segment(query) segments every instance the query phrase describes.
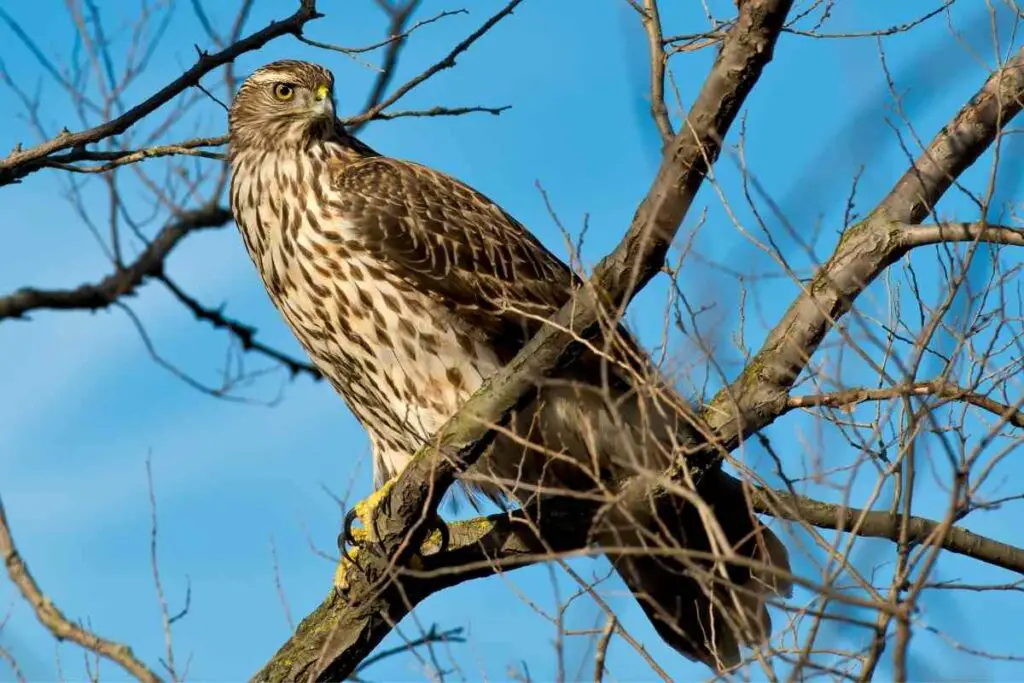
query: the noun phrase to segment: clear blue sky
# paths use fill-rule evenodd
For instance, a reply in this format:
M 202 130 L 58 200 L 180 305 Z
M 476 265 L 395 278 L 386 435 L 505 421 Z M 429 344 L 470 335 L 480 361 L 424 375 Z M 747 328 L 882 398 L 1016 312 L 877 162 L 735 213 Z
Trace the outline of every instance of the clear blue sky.
M 163 651 L 163 637 L 149 565 L 145 460 L 152 457 L 159 510 L 161 573 L 173 611 L 191 585 L 192 611 L 173 628 L 178 662 L 190 659 L 191 680 L 239 680 L 254 673 L 289 633 L 274 587 L 270 547 L 273 536 L 289 607 L 296 621 L 318 604 L 330 583 L 334 565 L 313 553 L 308 543 L 333 553 L 340 512 L 324 490 L 365 496 L 370 482 L 367 439 L 330 386 L 275 375 L 255 385 L 252 395 L 283 398 L 273 408 L 227 403 L 196 393 L 153 363 L 125 314 L 113 310 L 96 314 L 40 312 L 29 322 L 0 323 L 0 491 L 22 552 L 47 593 L 73 618 L 83 619 L 104 636 L 128 642 L 154 667 Z M 445 105 L 513 105 L 501 115 L 372 123 L 362 136 L 381 152 L 426 163 L 463 179 L 493 197 L 563 256 L 567 251 L 534 183 L 541 182 L 567 228 L 575 234 L 589 215 L 585 259 L 593 263 L 621 237 L 658 164 L 658 137 L 646 112 L 646 47 L 638 22 L 621 0 L 530 0 L 446 71 L 400 102 L 400 109 Z M 858 208 L 864 213 L 907 166 L 886 116 L 897 126 L 874 39 L 824 42 L 787 35 L 746 110 L 746 163 L 801 235 L 815 234 L 815 255 L 825 257 L 834 246 L 853 172 L 862 162 L 871 164 L 860 183 Z M 458 587 L 431 598 L 400 626 L 412 638 L 421 626 L 465 627 L 469 642 L 449 648 L 464 680 L 504 680 L 525 661 L 535 681 L 553 678 L 555 625 L 537 614 L 524 595 L 549 614 L 574 588 L 557 570 L 536 567 Z M 0 294 L 21 286 L 68 287 L 100 278 L 110 267 L 63 195 L 66 178 L 47 170 L 3 191 Z M 974 20 L 983 3 L 963 1 L 953 11 L 964 42 L 954 40 L 942 18 L 882 43 L 917 134 L 927 140 L 974 91 L 994 62 L 990 39 Z M 260 339 L 298 354 L 300 350 L 270 304 L 233 228 L 193 236 L 171 257 L 170 271 L 193 295 L 260 329 Z M 1022 593 L 961 593 L 925 598 L 925 617 L 968 646 L 1019 654 Z M 165 357 L 210 380 L 216 378 L 229 340 L 195 321 L 158 286 L 147 286 L 130 302 Z M 779 271 L 738 232 L 716 193 L 706 188 L 687 221 L 690 228 L 708 210 L 697 244 L 702 254 L 739 270 Z M 455 4 L 426 0 L 420 16 L 471 4 L 472 11 L 422 29 L 407 48 L 396 84 L 438 59 L 501 4 L 493 0 Z M 0 616 L 12 607 L 0 643 L 12 650 L 32 681 L 55 678 L 54 644 L 6 581 L 0 581 Z M 922 678 L 1022 680 L 1024 665 L 975 659 L 927 636 L 914 639 L 915 673 Z M 335 70 L 340 109 L 351 114 L 362 104 L 374 73 L 337 54 L 318 52 L 287 37 L 239 61 L 240 74 L 285 55 L 321 61 Z M 194 44 L 211 49 L 187 3 L 179 3 L 156 60 L 125 100 L 135 103 L 194 62 Z M 39 87 L 45 125 L 78 127 L 68 101 L 2 24 L 0 54 L 12 78 L 31 93 Z M 75 49 L 63 2 L 39 0 L 2 3 L 56 63 Z M 693 306 L 711 305 L 721 346 L 730 347 L 740 294 L 734 279 L 697 264 L 682 279 Z M 324 3 L 328 18 L 309 25 L 309 36 L 349 46 L 378 40 L 384 24 L 370 2 Z M 935 0 L 840 2 L 830 31 L 863 30 L 897 24 L 936 6 Z M 664 646 L 614 579 L 603 589 L 628 628 L 678 681 L 704 675 Z M 828 468 L 855 457 L 834 434 L 815 435 L 811 422 L 790 417 L 770 430 L 775 447 L 798 460 L 812 441 Z M 759 321 L 748 321 L 746 342 L 755 346 L 797 290 L 794 283 L 780 277 L 756 285 Z M 630 320 L 650 345 L 659 344 L 666 287 L 659 282 L 631 308 Z M 36 141 L 18 103 L 5 89 L 0 97 L 0 149 Z M 1011 506 L 967 525 L 1011 543 L 1024 544 L 1018 510 Z M 652 675 L 626 645 L 617 641 L 608 660 L 613 680 L 649 680 Z M 955 557 L 939 562 L 938 577 L 995 581 L 1015 578 Z M 713 56 L 709 52 L 679 63 L 676 75 L 685 102 L 691 101 Z M 367 671 L 367 679 L 390 681 L 422 679 L 420 662 L 406 655 Z M 698 2 L 692 10 L 662 10 L 669 33 L 703 30 Z M 224 114 L 214 103 L 203 103 L 190 121 L 203 134 L 224 131 Z M 716 173 L 721 187 L 737 208 L 743 203 L 734 161 L 725 156 Z M 290 2 L 258 3 L 247 26 L 253 30 L 290 11 Z M 886 544 L 863 542 L 854 555 L 865 567 L 892 559 Z M 131 19 L 137 3 L 102 3 L 112 33 Z M 80 652 L 67 645 L 57 648 L 69 680 L 85 676 Z M 589 628 L 600 614 L 582 600 L 568 613 L 569 628 Z M 565 643 L 570 678 L 581 661 L 591 675 L 583 638 Z M 970 202 L 953 196 L 941 206 L 944 216 L 977 219 Z M 123 173 L 126 201 L 139 208 L 149 200 L 130 172 Z M 235 3 L 205 2 L 215 25 L 228 24 Z M 939 514 L 944 498 L 923 484 L 921 513 Z M 807 263 L 806 254 L 779 231 L 780 245 L 799 268 Z M 608 572 L 603 559 L 575 563 L 586 577 Z M 997 479 L 1010 481 L 1024 472 L 1013 460 L 1002 464 Z M 829 636 L 837 646 L 868 636 L 837 630 Z M 965 181 L 983 189 L 988 167 L 984 162 Z M 755 447 L 744 455 L 767 475 L 771 468 Z M 885 308 L 885 289 L 875 287 L 865 305 Z M 732 376 L 738 355 L 722 348 L 723 368 Z M 917 260 L 920 278 L 936 273 L 927 258 Z M 122 679 L 121 670 L 102 665 L 104 680 Z M 851 366 L 848 382 L 872 380 Z M 673 353 L 691 349 L 675 335 Z M 86 195 L 102 202 L 96 182 Z M 0 662 L 0 681 L 11 676 Z

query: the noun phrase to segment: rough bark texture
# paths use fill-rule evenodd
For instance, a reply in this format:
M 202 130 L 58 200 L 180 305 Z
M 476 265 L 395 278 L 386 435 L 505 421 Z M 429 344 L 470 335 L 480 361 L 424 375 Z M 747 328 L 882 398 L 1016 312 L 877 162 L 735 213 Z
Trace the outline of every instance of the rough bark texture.
M 345 602 L 328 597 L 254 679 L 258 681 L 341 680 L 423 597 L 456 583 L 492 573 L 494 568 L 472 562 L 502 555 L 529 561 L 523 551 L 541 543 L 535 535 L 530 542 L 490 519 L 476 522 L 480 536 L 466 535 L 446 553 L 416 557 L 438 502 L 460 469 L 473 462 L 487 444 L 491 425 L 497 424 L 533 386 L 535 379 L 563 362 L 573 334 L 582 335 L 598 320 L 599 310 L 620 309 L 663 267 L 665 254 L 745 98 L 767 64 L 791 3 L 783 0 L 749 0 L 740 4 L 740 17 L 725 38 L 718 59 L 680 133 L 667 145 L 661 168 L 621 244 L 597 266 L 593 279 L 503 371 L 475 395 L 438 435 L 436 448 L 422 451 L 395 484 L 386 513 L 379 517 L 380 549 L 366 563 L 366 572 L 352 587 Z M 798 297 L 736 382 L 716 396 L 704 412 L 707 432 L 699 467 L 715 466 L 746 438 L 788 411 L 789 391 L 829 330 L 879 274 L 921 241 L 908 236 L 907 225 L 920 222 L 961 172 L 983 153 L 1007 122 L 1020 111 L 1024 94 L 1024 59 L 1020 54 L 993 75 L 897 183 L 888 197 L 863 221 L 848 230 L 834 252 Z M 776 492 L 754 493 L 760 512 L 830 528 L 892 539 L 903 525 L 902 517 L 825 504 Z M 997 542 L 982 543 L 966 530 L 915 517 L 909 521 L 915 541 L 934 544 L 1017 571 L 1024 571 L 1024 552 Z M 545 520 L 541 534 L 547 552 L 578 548 L 585 543 L 590 511 L 582 509 L 560 516 L 555 527 Z M 679 463 L 670 476 L 682 479 L 694 461 Z M 639 480 L 627 488 L 626 495 L 649 495 Z M 416 562 L 424 572 L 408 570 Z M 429 573 L 434 579 L 415 579 Z
M 660 170 L 619 246 L 597 266 L 591 282 L 538 333 L 515 359 L 481 389 L 437 435 L 437 447 L 420 452 L 391 489 L 388 514 L 379 516 L 377 527 L 381 556 L 389 558 L 385 566 L 367 566 L 367 583 L 353 586 L 346 605 L 332 605 L 329 597 L 256 677 L 257 681 L 304 680 L 312 673 L 319 679 L 338 680 L 346 677 L 404 614 L 429 593 L 394 580 L 394 568 L 408 565 L 423 541 L 440 499 L 460 470 L 473 462 L 487 446 L 492 424 L 498 424 L 534 386 L 536 379 L 554 370 L 576 335 L 585 336 L 604 311 L 621 308 L 663 268 L 665 256 L 731 125 L 769 60 L 792 2 L 788 0 L 748 0 L 741 4 L 739 19 L 727 35 L 710 74 L 679 133 L 666 148 Z M 558 535 L 578 536 L 561 527 Z

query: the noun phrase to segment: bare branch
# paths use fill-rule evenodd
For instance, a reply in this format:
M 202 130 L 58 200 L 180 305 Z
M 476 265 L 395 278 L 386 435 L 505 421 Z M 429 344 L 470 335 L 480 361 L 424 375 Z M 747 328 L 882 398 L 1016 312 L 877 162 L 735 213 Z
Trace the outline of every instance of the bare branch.
M 397 33 L 390 29 L 389 35 L 386 39 L 365 46 L 354 48 L 339 46 L 310 39 L 304 36 L 297 36 L 300 41 L 317 48 L 339 52 L 351 56 L 369 52 L 408 38 L 413 32 L 422 27 L 448 17 L 460 14 L 468 14 L 468 10 L 462 9 L 456 10 L 445 10 L 427 19 L 418 21 L 407 28 Z
M 71 622 L 42 591 L 32 576 L 27 565 L 16 548 L 3 505 L 0 500 L 0 552 L 11 580 L 24 598 L 32 607 L 39 622 L 59 640 L 69 640 L 89 651 L 118 665 L 135 678 L 146 683 L 159 683 L 162 679 L 135 657 L 129 646 L 105 639 Z
M 139 104 L 117 117 L 87 130 L 74 133 L 65 132 L 50 140 L 27 150 L 15 152 L 0 162 L 0 186 L 16 182 L 45 166 L 45 160 L 49 155 L 71 149 L 70 161 L 75 161 L 75 155 L 86 152 L 86 145 L 121 133 L 187 89 L 196 86 L 206 74 L 248 52 L 256 50 L 272 40 L 281 36 L 300 33 L 306 23 L 321 16 L 316 10 L 314 0 L 301 0 L 299 9 L 292 15 L 280 21 L 273 22 L 261 30 L 231 44 L 215 54 L 202 54 L 195 64 L 179 77 Z
M 889 220 L 917 224 L 930 214 L 938 201 L 966 169 L 970 167 L 991 144 L 998 134 L 1024 107 L 1024 48 L 993 74 L 971 100 L 933 140 L 924 153 L 896 184 L 888 196 L 881 202 L 876 211 L 885 214 Z
M 74 289 L 60 290 L 44 290 L 32 288 L 23 288 L 0 298 L 0 320 L 7 318 L 20 318 L 35 310 L 47 309 L 60 310 L 96 310 L 108 307 L 122 297 L 132 295 L 145 279 L 161 273 L 165 259 L 178 243 L 188 235 L 201 230 L 221 227 L 232 219 L 229 209 L 212 204 L 197 209 L 180 212 L 174 221 L 166 225 L 138 256 L 134 262 L 94 283 L 84 284 Z
M 613 615 L 607 618 L 606 624 L 597 645 L 594 667 L 594 683 L 600 683 L 604 680 L 605 664 L 608 648 L 616 629 L 617 623 L 617 618 Z
M 332 591 L 321 605 L 301 622 L 295 634 L 253 681 L 303 681 L 309 676 L 309 666 L 321 656 L 325 634 L 342 635 L 353 611 L 363 612 L 377 623 L 376 628 L 388 629 L 424 599 L 437 592 L 468 581 L 546 561 L 559 554 L 604 552 L 587 546 L 590 515 L 578 505 L 562 503 L 553 505 L 547 502 L 542 516 L 537 511 L 504 513 L 449 525 L 450 540 L 446 551 L 439 552 L 439 535 L 435 534 L 426 540 L 418 569 L 402 569 L 392 580 L 401 582 L 401 598 L 386 599 L 388 587 L 377 585 L 378 593 L 357 594 L 370 587 L 354 588 L 343 599 Z M 777 490 L 754 488 L 748 490 L 754 511 L 820 528 L 897 541 L 906 526 L 910 531 L 910 539 L 917 544 L 933 544 L 952 552 L 1024 574 L 1024 550 L 954 527 L 942 532 L 947 524 L 915 516 L 905 522 L 886 511 L 864 510 L 831 504 Z M 693 551 L 670 548 L 618 549 L 646 553 L 688 553 Z M 796 582 L 819 591 L 826 589 L 793 576 Z M 342 678 L 333 672 L 321 672 L 317 680 Z M 358 666 L 358 655 L 343 654 L 352 667 Z M 850 604 L 863 604 L 849 595 Z
M 657 0 L 645 0 L 642 15 L 642 22 L 648 37 L 650 56 L 650 83 L 651 112 L 655 123 L 660 133 L 664 144 L 668 144 L 673 138 L 675 134 L 669 116 L 665 101 L 665 73 L 667 57 L 664 50 L 662 27 Z
M 733 449 L 740 439 L 769 424 L 785 409 L 789 389 L 806 366 L 829 329 L 852 307 L 854 301 L 875 278 L 905 253 L 908 247 L 902 234 L 907 223 L 920 223 L 957 177 L 977 159 L 1024 104 L 1024 50 L 998 70 L 931 143 L 925 152 L 897 183 L 892 191 L 865 221 L 848 229 L 832 257 L 822 266 L 776 326 L 738 379 L 714 398 L 705 414 L 710 426 L 721 434 L 720 445 L 726 450 Z
M 51 156 L 41 162 L 42 166 L 78 173 L 104 173 L 122 166 L 133 164 L 144 160 L 172 156 L 189 156 L 220 160 L 224 158 L 223 154 L 206 150 L 200 148 L 206 146 L 219 146 L 225 141 L 218 138 L 202 138 L 177 144 L 159 145 L 137 150 L 128 150 L 108 152 L 86 151 L 78 153 L 74 152 Z M 81 161 L 106 161 L 106 163 L 92 166 L 84 166 L 74 162 Z
M 219 310 L 209 309 L 185 292 L 165 274 L 159 273 L 154 276 L 160 280 L 177 299 L 199 320 L 208 321 L 214 328 L 227 330 L 238 340 L 244 350 L 261 354 L 286 367 L 292 377 L 304 373 L 316 381 L 322 380 L 322 374 L 308 361 L 297 359 L 255 340 L 257 329 L 227 317 Z
M 720 53 L 680 133 L 671 141 L 648 195 L 638 209 L 627 234 L 616 250 L 600 263 L 591 282 L 538 333 L 514 359 L 484 385 L 438 433 L 436 449 L 423 449 L 403 471 L 391 489 L 389 513 L 376 519 L 377 538 L 387 566 L 357 576 L 344 607 L 326 600 L 257 676 L 257 680 L 302 680 L 308 676 L 342 678 L 384 637 L 398 617 L 423 598 L 422 587 L 398 586 L 391 579 L 391 567 L 405 565 L 425 540 L 427 521 L 459 470 L 475 461 L 493 434 L 489 425 L 502 424 L 503 418 L 534 385 L 537 378 L 550 372 L 574 337 L 584 333 L 599 320 L 600 301 L 610 301 L 616 307 L 626 302 L 660 270 L 671 242 L 719 150 L 725 134 L 772 55 L 775 42 L 791 4 L 790 0 L 749 0 L 741 4 L 739 20 L 724 42 Z M 327 616 L 336 624 L 326 632 L 314 625 Z M 500 12 L 485 27 L 500 20 Z M 510 3 L 504 11 L 509 12 L 517 3 Z
M 750 495 L 756 512 L 822 528 L 853 533 L 860 537 L 881 538 L 898 541 L 903 533 L 908 534 L 908 542 L 925 545 L 933 545 L 958 554 L 1024 575 L 1024 550 L 971 532 L 960 527 L 952 526 L 947 530 L 948 521 L 939 522 L 919 517 L 904 519 L 885 510 L 865 510 L 827 503 L 779 491 L 755 488 Z
M 188 612 L 188 599 L 182 612 L 174 617 L 170 614 L 160 575 L 158 557 L 158 530 L 156 496 L 153 482 L 151 457 L 147 457 L 146 462 L 147 490 L 150 509 L 150 562 L 153 580 L 161 615 L 164 638 L 165 652 L 163 663 L 174 682 L 181 680 L 175 664 L 172 629 L 173 622 Z
M 393 39 L 386 41 L 386 48 L 379 72 L 372 87 L 363 111 L 371 110 L 379 103 L 395 74 L 400 54 L 406 42 L 408 33 L 405 28 L 413 13 L 419 4 L 419 0 L 407 0 L 396 7 L 386 6 L 386 11 L 391 15 L 391 22 L 387 32 Z
M 786 410 L 814 407 L 852 407 L 861 402 L 890 400 L 908 396 L 924 396 L 933 395 L 949 401 L 961 401 L 983 409 L 1001 418 L 1014 427 L 1024 428 L 1024 415 L 1018 407 L 1004 404 L 977 393 L 940 379 L 903 386 L 880 389 L 872 389 L 860 388 L 824 394 L 790 397 L 787 402 Z
M 947 223 L 931 225 L 920 225 L 906 224 L 901 231 L 902 244 L 907 248 L 954 242 L 976 242 L 1017 246 L 1024 246 L 1024 230 L 1003 226 L 980 223 Z
M 386 659 L 426 645 L 437 643 L 466 643 L 462 626 L 440 631 L 435 623 L 424 635 L 395 647 L 380 651 L 368 657 L 356 667 L 356 672 L 362 671 L 379 662 Z
M 511 104 L 498 107 L 472 106 L 468 107 L 446 107 L 438 106 L 423 110 L 414 110 L 391 112 L 379 112 L 373 120 L 391 120 L 401 118 L 414 118 L 448 116 L 459 116 L 471 113 L 487 113 L 496 116 L 511 108 Z
M 3 660 L 9 667 L 16 683 L 28 683 L 28 681 L 21 669 L 16 658 L 7 649 L 0 645 L 0 660 Z
M 277 554 L 276 547 L 272 534 L 269 540 L 273 574 L 276 594 L 290 632 L 295 632 L 295 626 L 287 598 L 284 589 Z
M 458 44 L 441 60 L 401 86 L 387 98 L 374 104 L 371 97 L 371 105 L 361 114 L 349 119 L 345 123 L 355 132 L 367 122 L 376 118 L 383 111 L 392 105 L 416 87 L 439 72 L 454 67 L 456 63 L 456 58 L 503 19 L 512 14 L 513 10 L 524 0 L 513 0 L 482 24 L 479 28 Z

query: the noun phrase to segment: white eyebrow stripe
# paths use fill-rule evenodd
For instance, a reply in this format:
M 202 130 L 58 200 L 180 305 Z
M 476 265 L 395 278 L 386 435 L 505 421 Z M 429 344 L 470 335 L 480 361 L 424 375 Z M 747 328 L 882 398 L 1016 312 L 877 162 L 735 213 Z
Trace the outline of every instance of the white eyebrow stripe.
M 267 71 L 255 73 L 247 80 L 251 83 L 256 83 L 277 82 L 281 81 L 286 82 L 292 82 L 296 80 L 295 75 L 284 71 Z

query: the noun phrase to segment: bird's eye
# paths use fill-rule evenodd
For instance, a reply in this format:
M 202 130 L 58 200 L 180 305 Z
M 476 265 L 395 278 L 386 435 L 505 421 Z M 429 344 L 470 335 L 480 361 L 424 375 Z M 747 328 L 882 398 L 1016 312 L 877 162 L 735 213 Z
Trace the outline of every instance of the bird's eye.
M 285 83 L 279 83 L 274 86 L 273 92 L 276 99 L 283 102 L 287 102 L 294 98 L 295 92 L 294 88 L 292 85 Z

